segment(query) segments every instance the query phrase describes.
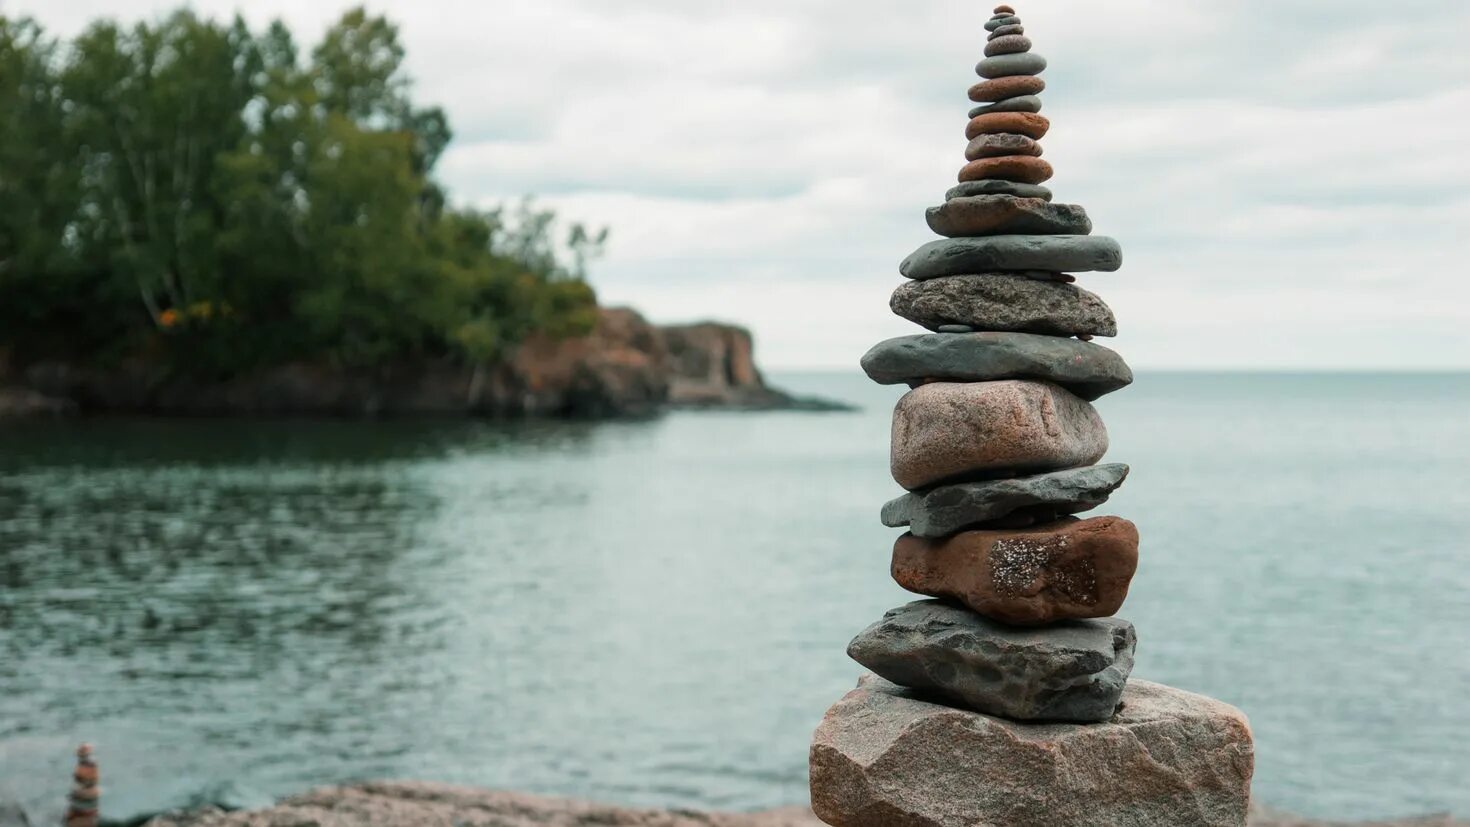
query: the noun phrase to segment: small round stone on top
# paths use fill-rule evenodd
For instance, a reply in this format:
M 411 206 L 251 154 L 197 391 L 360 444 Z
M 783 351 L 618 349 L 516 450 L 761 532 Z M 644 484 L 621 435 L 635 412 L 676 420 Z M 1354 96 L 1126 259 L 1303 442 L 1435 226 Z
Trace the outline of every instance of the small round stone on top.
M 996 15 L 1015 15 L 1015 11 L 1013 7 L 1009 5 L 998 5 L 993 12 Z

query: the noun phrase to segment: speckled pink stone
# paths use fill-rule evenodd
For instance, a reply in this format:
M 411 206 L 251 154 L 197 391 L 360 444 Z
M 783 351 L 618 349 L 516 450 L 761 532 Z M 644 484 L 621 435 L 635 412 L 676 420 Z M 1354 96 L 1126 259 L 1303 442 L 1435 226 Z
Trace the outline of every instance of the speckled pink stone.
M 906 489 L 917 490 L 948 481 L 982 477 L 1014 476 L 1095 464 L 1108 449 L 1106 425 L 1091 405 L 1057 385 L 1035 381 L 1012 380 L 974 383 L 933 382 L 916 388 L 900 399 L 894 412 L 892 430 L 891 471 L 895 480 Z

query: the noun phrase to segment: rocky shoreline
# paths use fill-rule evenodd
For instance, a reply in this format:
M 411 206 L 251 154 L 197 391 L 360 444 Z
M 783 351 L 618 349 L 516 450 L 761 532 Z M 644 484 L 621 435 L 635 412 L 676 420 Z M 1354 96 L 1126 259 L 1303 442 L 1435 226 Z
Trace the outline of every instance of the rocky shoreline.
M 358 785 L 324 788 L 289 798 L 268 809 L 228 813 L 215 809 L 159 816 L 148 823 L 149 827 L 350 827 L 387 827 L 391 825 L 435 825 L 473 827 L 747 827 L 820 827 L 821 823 L 806 806 L 758 813 L 726 814 L 681 810 L 628 809 L 573 800 L 417 782 L 379 782 Z M 1250 827 L 1350 827 L 1346 823 L 1306 820 L 1257 807 L 1252 809 Z M 1359 824 L 1351 827 L 1470 827 L 1470 823 L 1443 816 Z
M 500 364 L 476 368 L 436 359 L 355 369 L 305 363 L 284 365 L 227 380 L 211 381 L 177 375 L 156 364 L 134 361 L 104 368 L 47 360 L 11 366 L 0 352 L 0 420 L 85 414 L 122 414 L 168 416 L 264 416 L 397 417 L 403 416 L 605 418 L 648 416 L 670 409 L 773 410 L 847 410 L 851 406 L 835 401 L 793 396 L 769 385 L 754 362 L 752 334 L 737 326 L 711 322 L 672 326 L 654 326 L 630 308 L 601 309 L 598 326 L 589 336 L 571 339 L 531 338 Z

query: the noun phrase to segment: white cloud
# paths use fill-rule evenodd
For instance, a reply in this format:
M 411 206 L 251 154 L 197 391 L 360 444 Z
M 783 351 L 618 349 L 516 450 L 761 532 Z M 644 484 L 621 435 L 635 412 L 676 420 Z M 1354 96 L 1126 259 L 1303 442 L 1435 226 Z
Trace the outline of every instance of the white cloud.
M 604 298 L 637 306 L 657 320 L 723 317 L 751 326 L 768 366 L 851 366 L 875 339 L 912 330 L 886 310 L 899 259 L 931 237 L 922 210 L 940 199 L 961 164 L 967 88 L 983 42 L 983 9 L 955 0 L 922 4 L 872 0 L 761 0 L 737 5 L 711 0 L 504 0 L 498 3 L 391 0 L 368 5 L 401 23 L 420 98 L 446 107 L 459 135 L 440 172 L 457 198 L 482 205 L 534 192 L 571 218 L 613 227 L 610 255 L 593 272 Z M 1404 0 L 1390 8 L 1368 0 L 1280 0 L 1270 6 L 1155 0 L 1056 0 L 1018 4 L 1039 51 L 1050 58 L 1046 113 L 1055 122 L 1045 144 L 1058 199 L 1087 206 L 1098 230 L 1124 242 L 1125 270 L 1082 278 L 1117 310 L 1124 335 L 1115 344 L 1137 367 L 1470 367 L 1470 292 L 1463 237 L 1470 225 L 1470 81 L 1470 4 Z M 99 13 L 127 17 L 161 13 L 173 4 L 159 0 L 33 0 L 1 6 L 71 32 Z M 283 15 L 307 44 L 347 5 L 251 0 L 246 17 L 256 24 Z M 193 5 L 208 14 L 232 14 L 229 0 L 200 0 Z

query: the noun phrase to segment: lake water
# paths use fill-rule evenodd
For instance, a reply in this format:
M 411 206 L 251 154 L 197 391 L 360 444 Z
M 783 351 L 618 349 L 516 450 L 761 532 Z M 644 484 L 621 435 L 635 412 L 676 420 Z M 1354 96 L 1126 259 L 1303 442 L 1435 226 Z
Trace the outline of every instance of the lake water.
M 49 813 L 61 806 L 75 742 L 97 743 L 109 815 L 156 809 L 197 794 L 272 795 L 354 778 L 419 778 L 651 805 L 749 810 L 804 801 L 808 737 L 826 708 L 852 686 L 861 669 L 843 655 L 849 638 L 907 596 L 886 575 L 894 532 L 877 523 L 878 505 L 898 492 L 886 471 L 888 415 L 897 393 L 849 375 L 779 377 L 788 388 L 859 401 L 859 414 L 675 414 L 654 421 L 592 424 L 85 421 L 0 427 L 0 792 Z M 1133 388 L 1098 403 L 1114 435 L 1109 460 L 1132 463 L 1134 474 L 1104 510 L 1134 519 L 1144 536 L 1141 567 L 1123 612 L 1140 630 L 1136 675 L 1223 698 L 1251 715 L 1258 743 L 1257 796 L 1304 814 L 1353 819 L 1470 807 L 1470 376 L 1142 375 Z

